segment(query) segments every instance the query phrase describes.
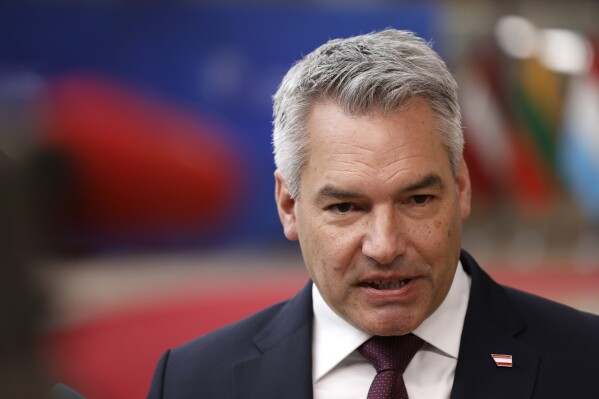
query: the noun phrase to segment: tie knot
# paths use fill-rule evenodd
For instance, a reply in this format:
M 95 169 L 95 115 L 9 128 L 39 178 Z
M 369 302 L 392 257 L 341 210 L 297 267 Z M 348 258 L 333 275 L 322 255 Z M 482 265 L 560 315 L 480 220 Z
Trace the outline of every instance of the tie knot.
M 425 341 L 412 334 L 408 334 L 403 336 L 374 336 L 359 347 L 358 350 L 375 368 L 378 373 L 387 370 L 393 370 L 403 374 L 409 363 Z

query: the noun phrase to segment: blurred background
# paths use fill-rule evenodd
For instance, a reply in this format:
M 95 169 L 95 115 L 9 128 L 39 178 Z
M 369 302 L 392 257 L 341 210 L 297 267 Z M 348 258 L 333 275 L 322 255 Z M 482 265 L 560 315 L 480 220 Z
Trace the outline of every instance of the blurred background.
M 285 241 L 275 210 L 271 143 L 271 96 L 291 64 L 327 40 L 392 27 L 411 30 L 430 41 L 455 74 L 460 86 L 467 157 L 474 188 L 474 210 L 464 229 L 464 245 L 497 280 L 599 315 L 599 52 L 598 3 L 591 1 L 355 1 L 223 2 L 186 1 L 141 3 L 121 1 L 49 1 L 37 2 L 2 2 L 0 9 L 0 140 L 2 191 L 2 318 L 7 332 L 3 341 L 0 383 L 17 399 L 61 380 L 89 398 L 145 398 L 157 358 L 165 350 L 291 295 L 307 280 L 297 245 Z M 20 369 L 31 371 L 24 379 L 14 378 Z

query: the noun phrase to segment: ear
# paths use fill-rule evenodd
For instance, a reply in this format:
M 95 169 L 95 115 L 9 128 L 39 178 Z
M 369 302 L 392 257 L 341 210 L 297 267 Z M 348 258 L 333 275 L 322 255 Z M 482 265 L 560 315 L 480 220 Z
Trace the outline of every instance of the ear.
M 279 217 L 283 227 L 286 238 L 293 241 L 298 239 L 296 220 L 295 200 L 290 195 L 287 185 L 280 172 L 277 170 L 274 175 L 275 177 L 275 200 L 276 200 Z
M 458 196 L 461 214 L 462 219 L 466 219 L 470 215 L 471 209 L 471 186 L 468 169 L 467 165 L 464 159 L 462 158 L 459 165 L 458 173 L 456 177 L 456 184 L 458 192 Z

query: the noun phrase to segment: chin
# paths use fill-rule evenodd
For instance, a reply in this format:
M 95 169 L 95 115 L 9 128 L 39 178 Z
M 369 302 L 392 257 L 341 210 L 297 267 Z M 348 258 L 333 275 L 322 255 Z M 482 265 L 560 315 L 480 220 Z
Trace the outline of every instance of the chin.
M 369 333 L 373 335 L 384 336 L 399 336 L 407 334 L 412 332 L 422 323 L 415 320 L 406 320 L 404 321 L 395 319 L 396 320 L 385 321 L 381 322 L 377 320 L 372 321 L 360 328 Z

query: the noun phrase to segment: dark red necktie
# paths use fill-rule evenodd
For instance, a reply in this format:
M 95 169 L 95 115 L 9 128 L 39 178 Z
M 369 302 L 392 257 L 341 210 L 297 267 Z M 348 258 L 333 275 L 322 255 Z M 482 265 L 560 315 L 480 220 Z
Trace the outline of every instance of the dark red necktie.
M 423 344 L 424 341 L 412 334 L 408 334 L 403 336 L 374 336 L 357 349 L 375 368 L 377 373 L 370 387 L 367 399 L 409 399 L 403 378 L 403 374 L 409 363 Z

